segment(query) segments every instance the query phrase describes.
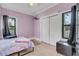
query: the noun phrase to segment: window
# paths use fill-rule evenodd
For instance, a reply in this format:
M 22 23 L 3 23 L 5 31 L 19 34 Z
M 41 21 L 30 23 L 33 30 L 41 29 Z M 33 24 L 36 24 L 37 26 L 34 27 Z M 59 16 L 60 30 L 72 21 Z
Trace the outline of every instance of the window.
M 16 19 L 11 17 L 8 17 L 8 25 L 10 33 L 10 35 L 16 35 Z
M 7 15 L 3 15 L 3 38 L 9 38 L 16 37 L 16 18 L 10 17 Z
M 71 20 L 71 12 L 66 12 L 62 14 L 62 37 L 68 39 L 69 37 L 70 32 Z

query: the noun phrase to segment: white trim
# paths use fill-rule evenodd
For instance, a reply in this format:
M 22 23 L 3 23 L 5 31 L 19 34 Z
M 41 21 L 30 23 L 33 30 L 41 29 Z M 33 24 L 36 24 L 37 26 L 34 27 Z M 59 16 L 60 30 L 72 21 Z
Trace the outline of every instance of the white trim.
M 42 10 L 36 13 L 37 14 L 39 14 L 55 6 L 59 4 L 60 3 L 57 3 L 53 5 Z
M 70 10 L 65 10 L 65 11 L 54 13 L 50 14 L 45 16 L 39 17 L 40 19 L 53 16 L 59 14 L 69 11 L 72 11 Z

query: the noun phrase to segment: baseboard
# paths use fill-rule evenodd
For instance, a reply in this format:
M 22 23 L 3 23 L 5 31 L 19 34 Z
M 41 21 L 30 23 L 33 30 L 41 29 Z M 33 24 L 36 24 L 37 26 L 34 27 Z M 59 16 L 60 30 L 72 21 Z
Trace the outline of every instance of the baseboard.
M 55 45 L 42 41 L 43 43 L 56 47 Z

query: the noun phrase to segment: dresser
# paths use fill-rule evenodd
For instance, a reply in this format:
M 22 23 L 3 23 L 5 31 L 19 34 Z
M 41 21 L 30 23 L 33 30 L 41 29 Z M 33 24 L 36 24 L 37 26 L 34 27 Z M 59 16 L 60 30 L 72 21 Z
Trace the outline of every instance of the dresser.
M 72 56 L 73 54 L 73 50 L 72 46 L 67 43 L 68 42 L 62 41 L 58 41 L 56 44 L 56 49 L 57 53 L 64 54 L 62 55 L 68 56 Z

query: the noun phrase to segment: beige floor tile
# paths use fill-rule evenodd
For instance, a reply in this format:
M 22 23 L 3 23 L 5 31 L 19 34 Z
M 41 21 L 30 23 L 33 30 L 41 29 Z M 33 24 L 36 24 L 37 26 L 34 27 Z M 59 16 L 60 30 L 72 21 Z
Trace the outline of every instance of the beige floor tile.
M 24 55 L 27 56 L 62 56 L 62 55 L 57 53 L 56 51 L 56 47 L 45 43 L 41 43 L 41 44 L 36 46 L 34 52 L 31 52 L 31 53 Z

